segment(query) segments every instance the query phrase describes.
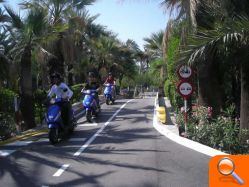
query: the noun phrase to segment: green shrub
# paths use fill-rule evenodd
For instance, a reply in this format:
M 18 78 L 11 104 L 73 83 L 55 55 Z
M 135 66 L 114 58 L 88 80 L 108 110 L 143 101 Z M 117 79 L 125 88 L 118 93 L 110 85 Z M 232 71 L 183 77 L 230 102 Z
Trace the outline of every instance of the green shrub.
M 188 138 L 198 142 L 223 151 L 232 154 L 240 154 L 249 153 L 249 147 L 246 141 L 246 138 L 248 134 L 248 130 L 240 130 L 239 124 L 231 117 L 231 112 L 235 108 L 232 106 L 225 111 L 223 115 L 211 121 L 208 118 L 207 114 L 207 110 L 205 107 L 201 107 L 188 121 Z M 182 114 L 177 115 L 177 123 L 182 126 L 184 123 Z
M 18 96 L 17 95 L 16 93 L 8 89 L 0 89 L 0 112 L 10 113 L 13 114 L 15 110 L 14 109 L 14 97 Z
M 38 89 L 34 92 L 33 96 L 34 95 L 35 111 L 35 119 L 36 123 L 42 123 L 43 118 L 45 111 L 46 110 L 44 105 L 43 104 L 47 97 L 47 92 L 44 90 Z
M 0 112 L 0 140 L 4 140 L 10 137 L 13 132 L 15 132 L 16 128 L 15 127 L 15 123 L 13 119 L 13 116 L 9 114 Z
M 170 80 L 168 80 L 170 79 L 166 80 L 164 86 L 164 90 L 166 97 L 168 97 L 171 102 L 171 105 L 175 108 L 179 108 L 184 105 L 182 97 L 178 94 L 176 89 L 177 89 L 175 84 Z
M 86 85 L 84 84 L 78 84 L 71 87 L 71 88 L 73 92 L 73 96 L 72 101 L 73 103 L 78 102 L 80 102 L 82 98 L 82 93 L 81 92 L 82 88 Z

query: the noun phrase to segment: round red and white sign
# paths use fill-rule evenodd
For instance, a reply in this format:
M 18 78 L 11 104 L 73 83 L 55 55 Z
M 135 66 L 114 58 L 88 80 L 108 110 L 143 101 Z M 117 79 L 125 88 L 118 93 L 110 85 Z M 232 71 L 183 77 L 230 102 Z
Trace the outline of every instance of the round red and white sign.
M 183 81 L 179 83 L 178 88 L 178 92 L 179 92 L 181 96 L 186 98 L 190 96 L 193 92 L 193 88 L 192 84 L 186 81 Z
M 179 77 L 183 79 L 187 79 L 191 77 L 192 73 L 192 71 L 191 67 L 190 67 L 186 65 L 184 65 L 180 66 L 180 68 L 178 69 L 178 73 Z

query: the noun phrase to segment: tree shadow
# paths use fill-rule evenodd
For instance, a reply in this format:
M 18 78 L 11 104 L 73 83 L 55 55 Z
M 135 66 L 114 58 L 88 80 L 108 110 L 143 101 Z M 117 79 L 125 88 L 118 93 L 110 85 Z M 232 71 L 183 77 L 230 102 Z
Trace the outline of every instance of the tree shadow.
M 83 142 L 76 142 L 72 145 L 70 141 L 64 141 L 54 146 L 51 145 L 47 142 L 36 142 L 28 146 L 22 151 L 15 153 L 11 156 L 0 161 L 0 180 L 6 175 L 10 175 L 18 186 L 39 186 L 44 182 L 39 177 L 43 171 L 43 166 L 54 168 L 54 171 L 61 167 L 60 160 L 65 159 L 69 160 L 74 159 L 81 164 L 88 163 L 103 166 L 111 165 L 120 168 L 129 168 L 133 170 L 140 170 L 170 173 L 169 171 L 151 166 L 147 166 L 139 164 L 122 163 L 114 160 L 99 158 L 95 155 L 137 155 L 147 153 L 170 152 L 168 151 L 163 151 L 152 149 L 146 149 L 143 147 L 137 148 L 130 148 L 118 149 L 114 146 L 115 144 L 120 145 L 139 140 L 155 140 L 160 138 L 158 134 L 154 132 L 154 129 L 147 126 L 141 126 L 141 124 L 135 127 L 135 123 L 139 123 L 144 122 L 149 124 L 152 123 L 151 115 L 153 114 L 153 106 L 148 106 L 139 111 L 134 109 L 125 108 L 115 117 L 111 123 L 115 125 L 108 125 L 91 144 L 80 157 L 73 157 L 74 152 L 78 150 L 87 140 L 87 139 Z M 77 175 L 79 178 L 55 184 L 55 185 L 51 183 L 52 186 L 70 186 L 79 185 L 86 182 L 89 184 L 93 184 L 97 186 L 101 186 L 98 180 L 103 177 L 113 174 L 115 171 L 111 170 L 97 174 L 85 174 L 83 166 L 81 172 L 79 172 L 74 169 L 69 167 L 67 172 Z M 106 116 L 101 117 L 96 120 L 97 123 L 103 123 L 107 121 L 120 106 L 114 106 L 110 109 L 107 109 Z M 89 139 L 95 132 L 91 129 L 85 129 L 75 133 L 74 137 L 83 137 L 87 134 Z M 128 128 L 123 128 L 123 124 L 117 124 L 116 122 L 122 118 L 122 119 L 127 121 Z M 150 187 L 155 185 L 151 184 L 145 183 L 140 186 Z M 135 118 L 126 114 L 139 115 Z M 29 166 L 24 165 L 30 162 L 31 162 Z M 28 171 L 29 167 L 33 168 Z M 100 145 L 102 149 L 99 148 Z

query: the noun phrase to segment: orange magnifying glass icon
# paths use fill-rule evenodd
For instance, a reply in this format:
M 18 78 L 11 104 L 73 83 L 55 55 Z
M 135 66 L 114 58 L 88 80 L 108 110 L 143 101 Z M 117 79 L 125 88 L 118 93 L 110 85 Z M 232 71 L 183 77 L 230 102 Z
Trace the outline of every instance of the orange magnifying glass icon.
M 218 170 L 221 174 L 226 176 L 231 175 L 234 177 L 239 184 L 243 185 L 244 183 L 243 179 L 242 179 L 234 172 L 235 168 L 235 164 L 234 163 L 230 158 L 226 157 L 225 157 L 221 159 L 220 159 L 217 166 Z

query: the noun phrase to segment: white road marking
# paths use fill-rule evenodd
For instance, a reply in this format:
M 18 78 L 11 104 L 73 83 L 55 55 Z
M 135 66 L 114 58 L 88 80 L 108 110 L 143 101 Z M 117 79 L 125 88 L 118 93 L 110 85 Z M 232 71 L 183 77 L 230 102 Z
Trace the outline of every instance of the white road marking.
M 69 164 L 63 164 L 65 165 L 61 165 L 63 166 L 58 170 L 57 171 L 53 176 L 56 177 L 62 176 L 61 175 L 69 166 Z
M 49 142 L 49 139 L 47 138 L 43 138 L 37 141 L 38 142 Z
M 218 155 L 227 155 L 227 153 L 225 153 L 207 146 L 191 140 L 186 138 L 181 137 L 172 132 L 165 127 L 165 126 L 158 124 L 158 120 L 157 118 L 156 111 L 154 108 L 154 112 L 153 125 L 156 130 L 171 140 L 179 144 L 189 148 L 196 151 L 212 157 Z M 155 101 L 155 108 L 156 106 L 156 99 Z
M 108 120 L 92 137 L 83 145 L 81 147 L 78 151 L 74 153 L 74 156 L 78 156 L 89 146 L 104 129 L 113 119 L 127 104 L 133 100 L 133 99 L 128 101 L 119 108 Z M 59 177 L 69 166 L 69 164 L 63 164 L 65 165 L 61 165 L 63 166 L 58 170 L 57 171 L 53 176 L 55 177 Z
M 93 136 L 83 145 L 82 146 L 78 151 L 74 153 L 74 156 L 78 156 L 93 142 L 96 138 L 104 129 L 113 119 L 127 104 L 133 100 L 133 99 L 128 101 L 120 107 L 108 120 Z
M 81 124 L 76 126 L 79 127 L 84 127 L 93 126 L 97 126 L 99 124 L 95 123 L 88 123 L 86 124 Z
M 0 157 L 5 157 L 11 154 L 17 150 L 0 150 Z
M 34 141 L 16 141 L 18 142 L 9 143 L 11 144 L 6 144 L 6 146 L 25 146 L 33 142 Z

